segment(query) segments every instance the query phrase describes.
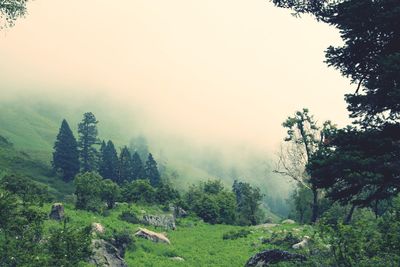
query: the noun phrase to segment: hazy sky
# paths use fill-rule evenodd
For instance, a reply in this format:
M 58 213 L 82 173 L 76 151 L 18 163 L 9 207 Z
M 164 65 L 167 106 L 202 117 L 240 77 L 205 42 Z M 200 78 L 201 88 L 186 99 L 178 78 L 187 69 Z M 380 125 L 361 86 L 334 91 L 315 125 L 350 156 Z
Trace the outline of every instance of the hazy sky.
M 261 147 L 275 148 L 284 136 L 281 123 L 288 115 L 306 106 L 321 120 L 330 119 L 342 125 L 348 121 L 343 94 L 355 89 L 336 70 L 329 68 L 323 63 L 325 49 L 331 44 L 341 44 L 338 32 L 334 29 L 308 18 L 297 19 L 291 16 L 289 11 L 276 8 L 266 0 L 89 0 L 36 0 L 29 3 L 27 18 L 18 20 L 15 27 L 0 32 L 0 97 L 21 94 L 32 94 L 49 98 L 67 98 L 77 94 L 102 98 L 118 106 L 123 105 L 142 112 L 153 128 L 202 140 L 243 142 Z

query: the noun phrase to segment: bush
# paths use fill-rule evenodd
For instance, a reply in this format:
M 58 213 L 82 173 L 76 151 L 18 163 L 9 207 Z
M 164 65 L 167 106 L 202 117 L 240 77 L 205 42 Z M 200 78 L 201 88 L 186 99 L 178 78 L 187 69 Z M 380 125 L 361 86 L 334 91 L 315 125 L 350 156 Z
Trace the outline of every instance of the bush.
M 223 239 L 226 240 L 228 239 L 233 240 L 240 238 L 243 238 L 248 236 L 248 235 L 252 232 L 246 229 L 241 229 L 237 231 L 235 231 L 233 230 L 223 234 Z
M 133 211 L 123 211 L 119 216 L 120 219 L 127 222 L 134 224 L 136 224 L 140 223 L 140 219 L 137 216 Z
M 156 194 L 155 190 L 150 184 L 148 180 L 137 180 L 130 183 L 125 183 L 122 189 L 122 195 L 123 201 L 129 202 L 130 203 L 135 202 L 150 203 L 154 203 L 155 201 Z
M 125 229 L 125 230 L 118 232 L 119 231 L 114 231 L 112 238 L 109 241 L 118 249 L 121 256 L 124 257 L 125 252 L 127 248 L 130 248 L 132 251 L 134 248 L 134 239 L 128 230 Z

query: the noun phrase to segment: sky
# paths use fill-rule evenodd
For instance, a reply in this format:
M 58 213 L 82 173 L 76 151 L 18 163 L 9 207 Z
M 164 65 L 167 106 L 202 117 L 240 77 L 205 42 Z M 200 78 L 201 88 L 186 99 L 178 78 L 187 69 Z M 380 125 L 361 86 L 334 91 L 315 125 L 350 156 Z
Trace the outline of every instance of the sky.
M 286 134 L 281 124 L 287 116 L 304 107 L 308 107 L 320 122 L 329 119 L 342 126 L 349 123 L 343 94 L 354 91 L 354 86 L 336 70 L 327 67 L 324 62 L 324 51 L 328 46 L 341 44 L 339 33 L 333 28 L 318 22 L 309 17 L 297 18 L 291 16 L 290 11 L 277 8 L 265 0 L 117 0 L 37 0 L 29 2 L 27 17 L 18 20 L 14 27 L 0 31 L 0 99 L 32 96 L 44 99 L 57 99 L 75 101 L 107 102 L 116 107 L 124 106 L 136 116 L 146 118 L 145 127 L 152 131 L 160 131 L 206 142 L 242 143 L 272 151 L 276 149 Z

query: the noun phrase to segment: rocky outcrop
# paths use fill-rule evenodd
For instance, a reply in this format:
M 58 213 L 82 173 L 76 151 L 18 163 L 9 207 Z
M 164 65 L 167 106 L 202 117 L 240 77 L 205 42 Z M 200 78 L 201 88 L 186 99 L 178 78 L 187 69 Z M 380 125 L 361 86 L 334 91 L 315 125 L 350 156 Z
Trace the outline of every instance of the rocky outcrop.
M 92 232 L 98 234 L 104 234 L 105 232 L 105 227 L 99 223 L 92 223 L 91 228 L 92 226 Z
M 50 215 L 49 213 L 49 218 L 54 220 L 61 221 L 64 217 L 64 207 L 62 203 L 54 203 L 51 208 Z
M 94 266 L 103 267 L 128 267 L 124 260 L 119 253 L 119 250 L 114 246 L 108 242 L 104 240 L 100 239 L 95 239 L 93 240 L 92 241 L 92 249 L 93 253 L 89 260 L 90 263 L 96 265 Z
M 154 242 L 159 242 L 163 243 L 170 244 L 170 240 L 163 234 L 154 232 L 144 228 L 139 228 L 139 229 L 135 234 L 135 236 L 143 238 L 150 240 Z
M 188 215 L 187 211 L 186 211 L 182 208 L 178 206 L 174 206 L 172 205 L 170 206 L 170 210 L 173 214 L 175 218 L 182 218 L 187 216 Z
M 175 220 L 174 216 L 170 215 L 144 215 L 142 221 L 143 224 L 150 225 L 163 228 L 166 230 L 175 230 L 176 228 Z
M 266 250 L 262 252 L 258 253 L 249 259 L 245 266 L 246 267 L 263 267 L 270 266 L 270 264 L 272 264 L 277 263 L 283 261 L 305 261 L 306 257 L 302 255 L 298 254 L 291 253 L 286 251 L 275 249 L 271 249 L 273 250 Z
M 293 245 L 292 248 L 295 249 L 300 249 L 305 248 L 308 244 L 308 243 L 311 238 L 308 236 L 304 236 L 302 241 Z

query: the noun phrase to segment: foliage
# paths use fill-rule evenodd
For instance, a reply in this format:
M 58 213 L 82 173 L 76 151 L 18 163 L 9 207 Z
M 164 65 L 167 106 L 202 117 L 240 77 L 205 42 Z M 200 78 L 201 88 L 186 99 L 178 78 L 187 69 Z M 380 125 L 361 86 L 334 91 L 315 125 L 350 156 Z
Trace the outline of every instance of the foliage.
M 151 153 L 149 153 L 147 160 L 145 164 L 145 171 L 146 179 L 147 177 L 150 181 L 150 184 L 154 187 L 158 187 L 161 182 L 161 178 L 157 167 L 157 163 L 154 159 Z
M 135 151 L 132 155 L 131 160 L 132 160 L 131 164 L 132 168 L 132 179 L 135 180 L 146 177 L 145 176 L 145 172 L 144 168 L 143 163 L 138 153 Z
M 79 139 L 78 143 L 81 161 L 81 168 L 82 172 L 87 172 L 96 170 L 97 164 L 98 153 L 94 145 L 101 144 L 97 136 L 98 134 L 97 125 L 98 121 L 92 112 L 88 112 L 84 113 L 82 121 L 78 125 L 78 129 Z
M 134 224 L 136 224 L 140 223 L 140 219 L 138 217 L 135 212 L 131 211 L 124 211 L 119 215 L 119 219 L 120 219 L 127 222 Z
M 100 154 L 99 173 L 103 178 L 108 179 L 115 181 L 117 181 L 118 174 L 119 168 L 118 156 L 114 145 L 112 141 L 110 139 L 106 144 L 103 140 L 100 150 Z
M 119 166 L 118 177 L 117 181 L 119 185 L 125 182 L 131 182 L 133 179 L 133 174 L 132 161 L 130 153 L 127 147 L 125 146 L 121 151 L 119 159 Z
M 49 258 L 48 263 L 49 266 L 63 266 L 70 267 L 77 266 L 82 261 L 86 260 L 91 254 L 91 228 L 90 226 L 82 228 L 73 228 L 68 226 L 66 221 L 64 221 L 64 227 L 54 227 L 50 229 L 50 234 L 47 240 L 46 246 L 47 248 L 47 253 Z
M 249 230 L 245 229 L 241 229 L 237 231 L 235 231 L 233 230 L 223 234 L 223 239 L 225 240 L 229 239 L 234 240 L 240 238 L 247 237 L 251 232 Z
M 192 186 L 185 196 L 186 204 L 190 210 L 205 221 L 213 224 L 217 223 L 234 224 L 236 221 L 236 200 L 234 194 L 225 190 L 221 182 L 219 181 L 213 181 L 209 180 L 209 181 L 202 183 L 197 186 Z
M 120 197 L 120 187 L 115 183 L 112 180 L 106 179 L 102 181 L 101 188 L 101 199 L 105 201 L 106 201 L 108 209 L 110 209 L 114 208 L 115 204 L 115 203 Z
M 235 180 L 232 188 L 234 193 L 236 197 L 238 216 L 238 223 L 241 225 L 256 225 L 259 221 L 257 217 L 257 214 L 259 210 L 259 203 L 262 199 L 262 195 L 258 187 L 252 187 L 249 183 L 241 182 Z
M 76 189 L 75 193 L 77 197 L 76 206 L 77 209 L 82 209 L 94 211 L 101 211 L 102 204 L 101 197 L 101 193 L 102 177 L 97 174 L 92 172 L 85 172 L 87 173 L 76 175 L 74 182 Z
M 156 189 L 156 193 L 155 197 L 157 202 L 160 204 L 165 204 L 169 203 L 174 202 L 180 199 L 180 195 L 178 191 L 169 184 L 165 182 L 162 182 Z
M 50 195 L 46 186 L 39 185 L 30 179 L 22 176 L 11 175 L 7 175 L 1 179 L 1 187 L 11 193 L 19 197 L 24 203 L 28 204 L 32 204 L 41 205 L 50 199 Z
M 4 26 L 10 26 L 14 25 L 16 19 L 25 15 L 26 11 L 26 6 L 27 0 L 0 0 L 0 29 Z
M 63 179 L 67 182 L 73 180 L 74 176 L 79 172 L 80 165 L 79 158 L 79 154 L 76 140 L 65 118 L 62 122 L 61 126 L 54 145 L 53 159 L 52 163 L 53 167 L 56 171 L 61 172 Z
M 122 188 L 122 198 L 124 201 L 132 203 L 133 202 L 154 203 L 155 199 L 155 189 L 150 185 L 149 181 L 145 180 L 136 180 L 130 183 L 125 183 Z

